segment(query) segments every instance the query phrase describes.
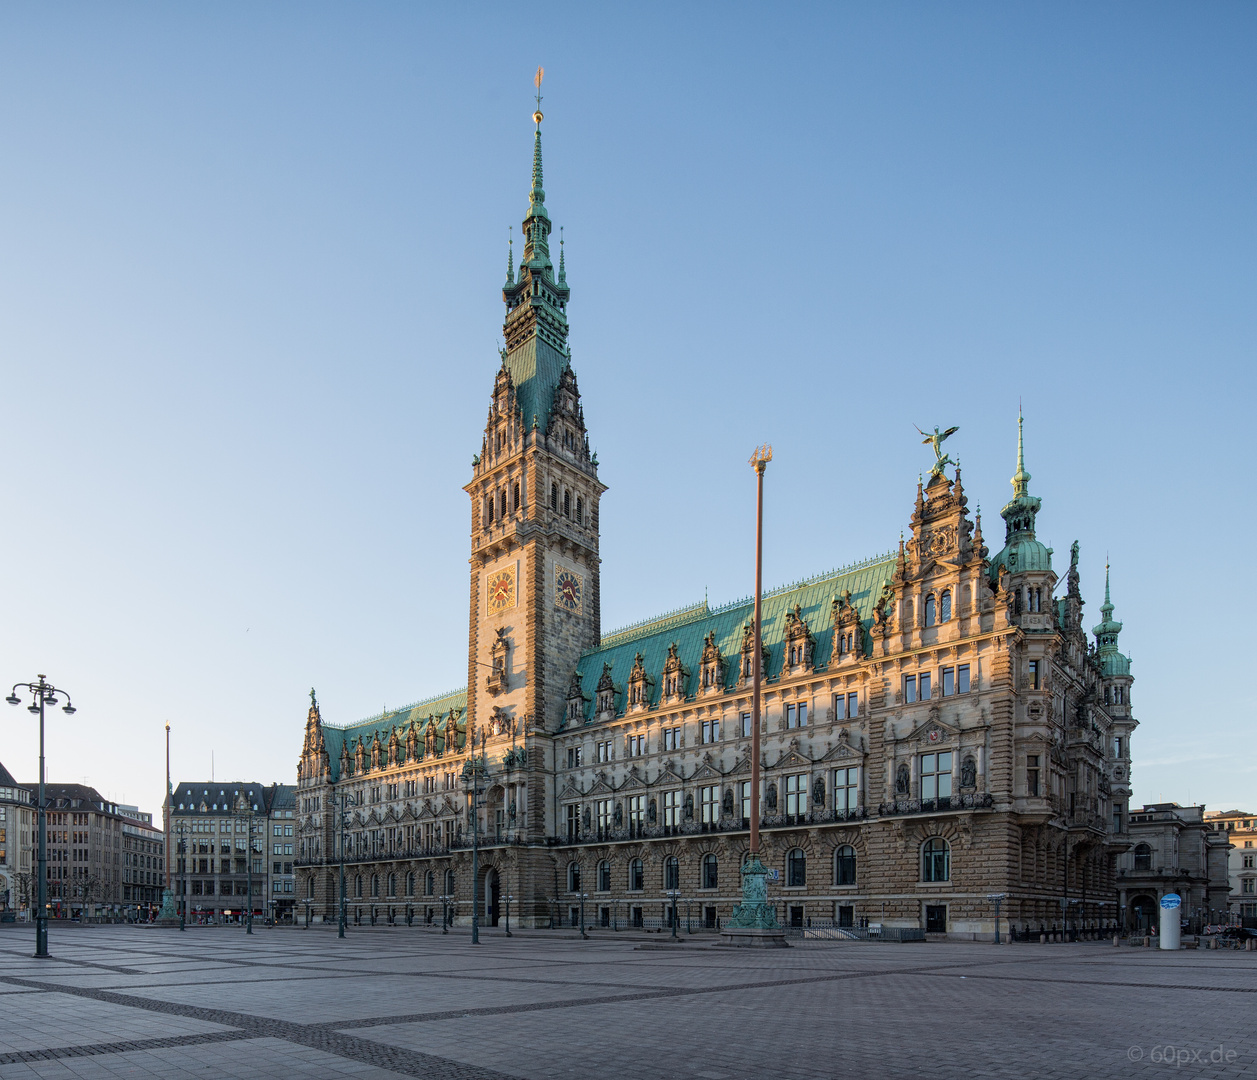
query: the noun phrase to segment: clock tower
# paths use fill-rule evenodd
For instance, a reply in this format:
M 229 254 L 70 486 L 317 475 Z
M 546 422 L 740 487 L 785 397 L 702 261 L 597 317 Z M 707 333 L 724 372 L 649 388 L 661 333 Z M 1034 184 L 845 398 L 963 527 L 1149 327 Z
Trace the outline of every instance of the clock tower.
M 570 296 L 562 250 L 556 273 L 549 244 L 552 227 L 545 203 L 542 174 L 541 111 L 537 107 L 529 206 L 522 228 L 524 246 L 517 276 L 511 251 L 503 293 L 505 305 L 504 340 L 481 450 L 473 460 L 473 479 L 464 487 L 471 499 L 471 538 L 468 698 L 469 733 L 488 738 L 488 760 L 495 765 L 509 752 L 518 772 L 500 810 L 488 807 L 486 813 L 510 815 L 505 825 L 534 841 L 557 831 L 545 814 L 552 805 L 553 753 L 549 736 L 561 724 L 573 671 L 582 652 L 599 644 L 599 498 L 606 489 L 598 480 L 596 459 L 590 452 L 577 381 L 571 365 L 566 308 Z

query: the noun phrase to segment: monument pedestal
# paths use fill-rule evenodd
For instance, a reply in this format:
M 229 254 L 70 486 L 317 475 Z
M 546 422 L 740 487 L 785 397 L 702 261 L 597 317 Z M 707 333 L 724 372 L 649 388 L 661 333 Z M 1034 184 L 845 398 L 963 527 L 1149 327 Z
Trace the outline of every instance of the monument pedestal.
M 777 921 L 775 907 L 767 902 L 766 869 L 756 854 L 751 854 L 742 869 L 742 902 L 736 906 L 721 933 L 721 946 L 765 948 L 788 947 L 783 928 Z
M 181 924 L 173 893 L 168 889 L 163 892 L 162 904 L 155 925 L 167 927 L 177 927 Z

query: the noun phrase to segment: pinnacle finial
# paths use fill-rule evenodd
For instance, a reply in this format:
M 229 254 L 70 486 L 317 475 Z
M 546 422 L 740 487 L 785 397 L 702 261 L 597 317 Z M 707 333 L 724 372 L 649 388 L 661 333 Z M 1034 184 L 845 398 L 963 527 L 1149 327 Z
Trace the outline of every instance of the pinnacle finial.
M 1023 433 L 1024 419 L 1019 403 L 1017 470 L 1011 481 L 1014 487 L 1015 496 L 1025 495 L 1028 489 L 1028 482 L 1032 476 L 1026 471 L 1024 460 L 1024 437 Z
M 513 256 L 513 226 L 510 226 L 508 236 L 508 260 L 507 283 L 511 285 L 514 281 Z
M 1105 605 L 1111 608 L 1110 587 L 1110 565 L 1107 559 L 1106 560 L 1105 601 Z
M 544 75 L 544 68 L 539 65 L 534 78 L 534 83 L 537 91 L 536 98 L 537 108 L 533 115 L 534 121 L 538 128 L 543 118 L 540 106 L 541 106 L 542 96 L 540 91 Z
M 558 274 L 558 281 L 561 285 L 566 283 L 565 268 L 565 255 L 563 231 L 562 225 L 560 231 L 560 260 Z

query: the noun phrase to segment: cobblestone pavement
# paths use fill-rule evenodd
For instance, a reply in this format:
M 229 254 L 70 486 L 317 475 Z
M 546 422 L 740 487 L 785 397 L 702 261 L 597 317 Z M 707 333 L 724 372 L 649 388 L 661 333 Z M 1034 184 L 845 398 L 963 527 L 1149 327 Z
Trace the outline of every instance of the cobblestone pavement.
M 53 927 L 50 959 L 34 960 L 31 927 L 0 929 L 0 1080 L 193 1076 L 231 1078 L 422 1077 L 437 1080 L 498 1080 L 502 1078 L 625 1080 L 828 1080 L 835 1077 L 1257 1077 L 1257 953 L 1153 950 L 1097 944 L 1062 945 L 810 942 L 771 952 L 718 949 L 702 938 L 674 947 L 656 937 L 605 934 L 585 942 L 567 932 L 483 933 L 479 948 L 462 932 L 355 927 L 342 942 L 331 928 L 256 930 L 251 937 L 231 928 Z

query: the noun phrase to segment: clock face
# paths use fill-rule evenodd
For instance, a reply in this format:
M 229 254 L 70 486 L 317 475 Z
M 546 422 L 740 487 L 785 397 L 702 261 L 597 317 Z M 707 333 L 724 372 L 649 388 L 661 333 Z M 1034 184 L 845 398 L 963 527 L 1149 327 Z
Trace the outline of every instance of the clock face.
M 514 566 L 491 574 L 488 579 L 487 586 L 487 606 L 489 610 L 494 612 L 513 607 L 516 602 L 516 582 Z
M 575 572 L 562 567 L 555 567 L 555 606 L 576 613 L 580 613 L 582 609 L 583 598 L 582 587 L 582 577 Z

